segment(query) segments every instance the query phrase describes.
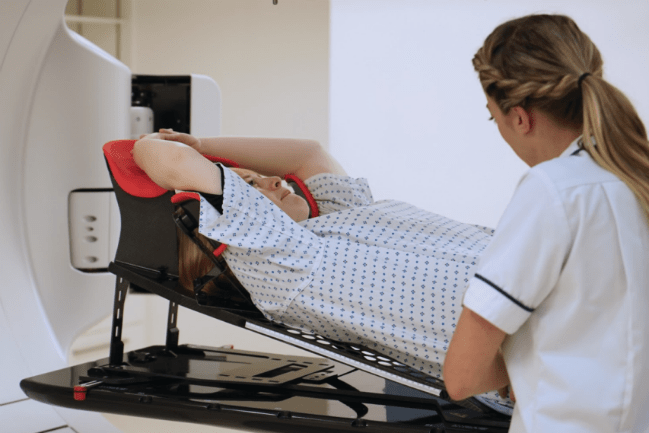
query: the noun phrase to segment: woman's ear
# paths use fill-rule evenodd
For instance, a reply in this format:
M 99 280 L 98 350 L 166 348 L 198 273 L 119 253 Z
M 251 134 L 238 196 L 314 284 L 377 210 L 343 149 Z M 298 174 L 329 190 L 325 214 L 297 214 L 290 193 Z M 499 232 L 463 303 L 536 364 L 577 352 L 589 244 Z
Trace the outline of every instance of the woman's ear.
M 534 128 L 533 119 L 532 111 L 528 111 L 523 108 L 519 106 L 515 106 L 510 109 L 509 115 L 511 116 L 512 126 L 517 133 L 521 135 L 526 135 Z

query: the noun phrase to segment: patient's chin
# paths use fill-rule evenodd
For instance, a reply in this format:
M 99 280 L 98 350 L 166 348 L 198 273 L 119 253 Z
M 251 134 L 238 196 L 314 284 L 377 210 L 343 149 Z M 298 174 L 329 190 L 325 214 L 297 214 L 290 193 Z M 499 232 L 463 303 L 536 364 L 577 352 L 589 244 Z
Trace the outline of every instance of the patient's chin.
M 294 221 L 299 222 L 308 219 L 309 213 L 309 206 L 305 199 L 295 194 L 291 194 L 282 200 L 282 208 Z

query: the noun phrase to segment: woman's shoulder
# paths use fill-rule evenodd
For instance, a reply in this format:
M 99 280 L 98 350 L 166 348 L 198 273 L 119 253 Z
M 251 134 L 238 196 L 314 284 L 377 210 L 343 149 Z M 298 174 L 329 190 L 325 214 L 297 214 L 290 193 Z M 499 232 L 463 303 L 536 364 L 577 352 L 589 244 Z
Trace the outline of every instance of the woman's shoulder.
M 369 191 L 370 189 L 368 181 L 366 178 L 356 178 L 346 175 L 330 173 L 320 173 L 307 178 L 304 182 L 309 188 L 332 187 L 339 187 L 350 186 L 357 187 Z
M 587 151 L 583 150 L 578 153 L 573 155 L 557 158 L 541 163 L 530 169 L 528 176 L 535 176 L 542 177 L 555 185 L 558 190 L 564 190 L 582 186 L 594 186 L 605 183 L 614 182 L 622 182 L 617 176 L 597 164 Z
M 355 178 L 344 175 L 328 173 L 320 173 L 305 180 L 305 184 L 316 201 L 321 214 L 325 214 L 351 208 L 370 205 L 375 202 L 367 179 L 363 178 Z

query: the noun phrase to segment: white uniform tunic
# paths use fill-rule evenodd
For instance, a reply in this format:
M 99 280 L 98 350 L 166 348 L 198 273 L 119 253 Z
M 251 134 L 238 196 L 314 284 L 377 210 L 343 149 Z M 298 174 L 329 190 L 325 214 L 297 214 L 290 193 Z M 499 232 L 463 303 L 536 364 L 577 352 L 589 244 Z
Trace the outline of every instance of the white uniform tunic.
M 616 177 L 596 164 L 585 150 L 580 151 L 576 140 L 560 157 L 534 166 L 522 180 L 499 224 L 492 242 L 483 255 L 475 277 L 471 280 L 463 301 L 466 306 L 508 334 L 503 346 L 504 357 L 517 400 L 510 432 L 589 432 L 646 432 L 649 420 L 649 229 L 640 205 L 628 187 Z
M 424 373 L 439 378 L 447 348 L 461 310 L 461 298 L 480 254 L 491 239 L 493 230 L 460 223 L 397 201 L 374 202 L 366 180 L 330 174 L 316 175 L 305 182 L 317 202 L 321 216 L 297 223 L 261 194 L 228 169 L 224 169 L 223 215 L 205 199 L 201 199 L 200 233 L 229 246 L 223 255 L 235 275 L 267 318 L 339 341 L 364 344 Z

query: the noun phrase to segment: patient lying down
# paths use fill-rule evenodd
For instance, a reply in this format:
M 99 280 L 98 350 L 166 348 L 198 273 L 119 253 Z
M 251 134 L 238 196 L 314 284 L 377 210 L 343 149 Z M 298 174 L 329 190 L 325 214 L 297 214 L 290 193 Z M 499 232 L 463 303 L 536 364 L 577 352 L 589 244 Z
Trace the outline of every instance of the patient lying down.
M 363 344 L 433 377 L 442 378 L 442 367 L 447 349 L 462 308 L 463 293 L 480 255 L 491 239 L 492 230 L 458 222 L 402 202 L 391 200 L 374 202 L 367 180 L 348 177 L 340 166 L 318 143 L 304 140 L 214 137 L 199 139 L 190 135 L 163 130 L 136 141 L 133 152 L 134 160 L 157 184 L 166 189 L 193 190 L 201 193 L 199 233 L 229 246 L 223 255 L 231 270 L 250 295 L 255 305 L 268 319 L 339 341 Z M 206 273 L 212 262 L 201 263 L 203 255 L 187 250 L 181 268 L 181 282 L 191 291 L 191 280 Z M 317 203 L 318 218 L 309 218 L 309 204 L 283 184 L 280 176 L 290 172 L 303 180 Z M 506 413 L 511 403 L 493 392 L 479 397 L 482 401 Z M 232 159 L 250 170 L 225 168 L 202 157 L 201 153 Z

